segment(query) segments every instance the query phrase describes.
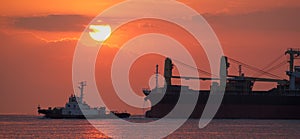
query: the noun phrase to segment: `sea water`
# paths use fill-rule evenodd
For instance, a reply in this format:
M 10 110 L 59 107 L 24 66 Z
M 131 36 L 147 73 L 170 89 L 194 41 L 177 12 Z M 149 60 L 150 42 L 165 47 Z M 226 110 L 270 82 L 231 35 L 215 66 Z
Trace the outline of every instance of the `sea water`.
M 45 119 L 40 116 L 20 115 L 0 115 L 0 139 L 7 138 L 126 138 L 126 136 L 118 135 L 113 135 L 107 136 L 100 131 L 105 131 L 114 130 L 114 127 L 118 126 L 125 130 L 129 128 L 127 124 L 121 125 L 113 119 L 101 119 L 95 121 L 99 125 L 104 125 L 99 131 L 95 128 L 85 119 Z M 170 135 L 166 137 L 171 139 L 178 138 L 195 138 L 197 139 L 222 138 L 226 139 L 231 138 L 245 139 L 243 138 L 300 138 L 300 120 L 258 120 L 236 119 L 218 119 L 214 120 L 203 129 L 198 129 L 198 124 L 199 120 L 195 119 L 192 119 L 187 121 L 184 125 Z M 127 119 L 131 122 L 151 122 L 151 119 Z M 137 137 L 142 138 L 151 138 L 151 134 L 146 137 L 139 136 L 137 131 Z M 149 128 L 149 134 L 151 129 L 156 127 Z

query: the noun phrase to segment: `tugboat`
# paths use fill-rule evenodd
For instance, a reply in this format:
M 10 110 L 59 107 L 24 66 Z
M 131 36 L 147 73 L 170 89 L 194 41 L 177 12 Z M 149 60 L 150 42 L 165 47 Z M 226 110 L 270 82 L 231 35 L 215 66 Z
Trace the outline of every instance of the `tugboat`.
M 44 114 L 44 117 L 48 118 L 57 119 L 76 119 L 95 118 L 117 118 L 115 117 L 124 118 L 128 118 L 132 115 L 130 113 L 113 111 L 107 112 L 105 107 L 95 108 L 91 108 L 87 103 L 83 101 L 83 92 L 85 85 L 86 87 L 86 82 L 80 82 L 80 87 L 79 85 L 80 93 L 80 97 L 76 97 L 78 96 L 72 94 L 69 98 L 69 100 L 66 104 L 65 107 L 56 107 L 52 109 L 50 106 L 48 109 L 41 109 L 40 105 L 39 107 L 38 105 L 38 113 L 40 114 Z

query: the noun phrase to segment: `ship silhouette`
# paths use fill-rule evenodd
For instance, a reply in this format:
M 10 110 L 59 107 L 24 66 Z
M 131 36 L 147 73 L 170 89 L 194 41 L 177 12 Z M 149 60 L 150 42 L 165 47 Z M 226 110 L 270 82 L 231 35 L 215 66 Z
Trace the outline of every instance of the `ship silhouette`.
M 189 88 L 189 86 L 177 85 L 172 84 L 172 78 L 191 80 L 218 80 L 219 82 L 213 82 L 211 88 L 219 88 L 222 84 L 226 84 L 224 96 L 220 106 L 214 118 L 230 118 L 234 119 L 238 118 L 249 119 L 300 119 L 300 65 L 295 67 L 294 60 L 300 57 L 300 50 L 290 48 L 284 53 L 289 56 L 289 69 L 286 73 L 289 78 L 288 80 L 283 79 L 248 77 L 243 74 L 240 65 L 239 68 L 239 76 L 227 75 L 228 71 L 227 71 L 230 66 L 228 60 L 239 63 L 239 61 L 223 56 L 220 60 L 224 62 L 226 72 L 224 75 L 220 75 L 219 79 L 215 78 L 193 77 L 188 77 L 176 76 L 172 74 L 173 64 L 171 58 L 165 58 L 164 72 L 165 84 L 163 87 L 158 87 L 156 78 L 156 87 L 153 89 L 143 89 L 143 93 L 146 95 L 145 100 L 148 100 L 152 103 L 157 103 L 150 108 L 144 115 L 149 118 L 162 118 L 169 114 L 176 105 L 182 95 L 187 98 L 193 98 L 198 97 L 195 107 L 189 118 L 200 118 L 204 110 L 210 94 L 210 90 L 194 90 Z M 255 82 L 270 82 L 277 83 L 277 87 L 269 90 L 261 91 L 252 91 Z M 170 116 L 176 118 L 184 117 L 184 113 L 176 113 Z M 186 107 L 194 105 L 189 102 L 183 102 Z M 156 67 L 156 77 L 158 77 L 158 64 Z M 160 101 L 156 102 L 158 98 L 162 98 Z M 270 74 L 259 69 L 263 73 Z M 225 75 L 225 78 L 221 78 Z M 270 75 L 277 76 L 272 74 Z
M 80 91 L 80 95 L 78 98 L 77 96 L 72 94 L 69 98 L 69 100 L 65 105 L 65 107 L 57 107 L 53 108 L 49 107 L 48 109 L 41 109 L 40 105 L 39 107 L 38 105 L 38 113 L 40 114 L 44 114 L 44 117 L 48 118 L 59 119 L 65 118 L 66 119 L 76 119 L 95 118 L 129 118 L 131 115 L 129 113 L 125 112 L 109 111 L 106 111 L 106 107 L 94 108 L 90 107 L 87 103 L 83 101 L 83 95 L 84 87 L 86 86 L 86 82 L 80 82 L 80 86 L 79 87 Z

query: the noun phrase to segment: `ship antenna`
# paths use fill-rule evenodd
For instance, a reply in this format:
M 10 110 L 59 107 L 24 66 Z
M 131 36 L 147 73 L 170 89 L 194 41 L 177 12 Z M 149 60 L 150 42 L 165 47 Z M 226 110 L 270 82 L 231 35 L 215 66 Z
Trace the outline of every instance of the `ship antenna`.
M 83 97 L 84 93 L 83 95 L 84 87 L 87 86 L 86 81 L 83 81 L 79 83 L 81 85 L 78 87 L 80 90 L 80 95 L 79 102 L 82 103 L 83 103 Z
M 239 76 L 242 76 L 243 74 L 242 69 L 242 65 L 239 65 L 239 69 L 238 73 L 239 71 Z
M 159 74 L 158 69 L 159 65 L 157 63 L 156 68 L 156 90 L 158 87 L 158 78 Z

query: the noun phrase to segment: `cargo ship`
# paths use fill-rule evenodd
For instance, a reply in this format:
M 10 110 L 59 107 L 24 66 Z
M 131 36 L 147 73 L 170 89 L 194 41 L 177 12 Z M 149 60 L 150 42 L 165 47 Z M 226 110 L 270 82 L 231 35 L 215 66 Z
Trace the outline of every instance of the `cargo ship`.
M 83 95 L 84 87 L 86 86 L 86 82 L 80 82 L 80 86 L 79 87 L 80 91 L 80 95 L 78 98 L 77 96 L 72 94 L 69 98 L 69 100 L 65 105 L 65 107 L 56 107 L 52 108 L 50 107 L 47 109 L 41 109 L 40 105 L 39 107 L 38 105 L 38 113 L 40 114 L 44 114 L 44 117 L 48 118 L 57 119 L 78 119 L 95 118 L 93 119 L 100 118 L 128 118 L 132 115 L 130 113 L 124 112 L 111 111 L 107 111 L 105 107 L 95 108 L 90 107 L 87 103 L 83 101 Z
M 285 55 L 289 55 L 289 69 L 286 73 L 289 79 L 262 78 L 245 76 L 242 72 L 241 66 L 239 66 L 239 76 L 228 75 L 228 69 L 230 66 L 229 60 L 237 62 L 237 61 L 224 56 L 220 59 L 224 59 L 226 67 L 226 75 L 223 81 L 225 85 L 223 98 L 219 108 L 214 117 L 218 119 L 300 119 L 300 65 L 296 66 L 294 64 L 295 60 L 300 58 L 300 49 L 294 49 L 290 48 L 285 53 Z M 179 97 L 183 95 L 188 98 L 198 97 L 196 104 L 192 105 L 188 102 L 184 102 L 186 106 L 195 106 L 189 118 L 200 118 L 204 110 L 210 94 L 210 89 L 204 90 L 192 90 L 189 86 L 177 85 L 172 85 L 172 79 L 185 79 L 190 80 L 194 79 L 199 80 L 212 80 L 211 88 L 214 86 L 220 86 L 221 79 L 194 77 L 186 77 L 176 76 L 172 74 L 173 64 L 171 58 L 165 58 L 164 72 L 165 84 L 162 88 L 157 86 L 153 89 L 143 89 L 143 93 L 146 95 L 145 100 L 149 100 L 150 102 L 156 104 L 151 105 L 151 109 L 145 112 L 145 117 L 152 118 L 161 118 L 169 114 L 176 105 L 179 99 Z M 254 91 L 253 88 L 255 82 L 270 82 L 277 83 L 277 86 L 269 90 L 261 91 Z M 181 113 L 171 115 L 175 118 L 182 117 Z M 158 64 L 155 70 L 158 78 Z M 157 98 L 161 98 L 161 100 L 157 102 Z M 213 80 L 219 80 L 219 82 L 214 82 Z

